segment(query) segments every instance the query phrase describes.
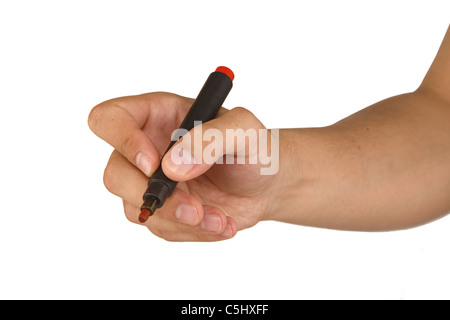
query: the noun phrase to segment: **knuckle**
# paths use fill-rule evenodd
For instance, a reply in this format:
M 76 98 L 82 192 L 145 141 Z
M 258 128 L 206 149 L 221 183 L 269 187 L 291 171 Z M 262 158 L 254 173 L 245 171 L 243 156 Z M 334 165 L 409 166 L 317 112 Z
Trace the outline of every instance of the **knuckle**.
M 253 113 L 249 110 L 243 107 L 236 107 L 232 109 L 231 108 L 230 112 L 234 117 L 239 118 L 243 118 L 254 117 Z
M 125 216 L 129 222 L 136 223 L 136 214 L 137 216 L 136 207 L 135 209 L 132 205 L 124 203 L 124 210 Z
M 231 109 L 229 113 L 229 114 L 232 118 L 234 123 L 246 127 L 263 127 L 261 123 L 253 113 L 249 110 L 243 107 L 236 107 L 232 109 Z
M 173 232 L 172 232 L 165 230 L 159 230 L 159 232 L 158 236 L 164 240 L 169 241 L 174 241 L 174 236 Z
M 154 235 L 164 240 L 169 241 L 170 241 L 170 234 L 167 230 L 162 228 L 157 224 L 149 224 L 151 225 L 147 225 L 148 230 Z
M 103 182 L 107 190 L 113 193 L 116 188 L 118 179 L 117 178 L 117 171 L 109 162 L 104 171 L 103 180 Z
M 136 155 L 136 151 L 135 142 L 132 135 L 128 135 L 123 138 L 120 149 L 121 149 L 121 153 L 127 157 L 129 159 L 134 159 Z
M 101 105 L 96 105 L 91 111 L 88 117 L 88 125 L 90 129 L 94 132 L 95 132 L 98 125 L 102 117 L 103 109 Z
M 147 226 L 148 230 L 154 235 L 160 238 L 162 238 L 161 235 L 161 230 L 152 226 Z

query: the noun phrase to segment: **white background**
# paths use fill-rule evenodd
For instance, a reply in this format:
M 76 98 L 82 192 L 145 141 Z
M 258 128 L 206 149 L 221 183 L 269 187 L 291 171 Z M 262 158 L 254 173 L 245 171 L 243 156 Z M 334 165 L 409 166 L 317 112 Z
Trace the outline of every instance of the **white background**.
M 0 1 L 0 130 L 1 136 L 0 199 L 0 299 L 446 299 L 450 298 L 450 217 L 414 229 L 383 233 L 346 232 L 311 228 L 267 221 L 239 233 L 231 240 L 218 243 L 170 243 L 153 236 L 146 228 L 129 223 L 124 216 L 120 199 L 108 193 L 102 182 L 103 171 L 112 148 L 91 133 L 87 125 L 87 117 L 91 108 L 105 99 L 153 91 L 168 91 L 195 97 L 207 76 L 219 65 L 229 66 L 236 74 L 233 90 L 225 103 L 225 107 L 243 106 L 254 112 L 267 127 L 310 127 L 328 125 L 379 100 L 416 89 L 434 58 L 450 21 L 450 2 L 443 1 L 158 1 Z

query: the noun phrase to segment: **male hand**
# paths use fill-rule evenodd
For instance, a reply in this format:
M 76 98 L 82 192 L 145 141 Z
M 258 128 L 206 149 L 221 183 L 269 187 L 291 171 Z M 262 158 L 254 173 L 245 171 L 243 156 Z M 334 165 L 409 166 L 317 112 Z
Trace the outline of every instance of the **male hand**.
M 270 205 L 276 183 L 274 175 L 260 175 L 260 164 L 214 164 L 176 165 L 171 160 L 171 152 L 182 141 L 178 141 L 162 160 L 162 169 L 168 177 L 179 182 L 173 193 L 145 224 L 152 233 L 164 239 L 172 241 L 214 241 L 227 239 L 233 237 L 237 231 L 254 225 L 261 220 L 269 218 Z M 171 140 L 172 132 L 178 128 L 194 100 L 169 93 L 158 92 L 135 96 L 123 97 L 106 101 L 94 107 L 89 116 L 88 122 L 92 131 L 115 148 L 106 167 L 104 175 L 104 184 L 109 191 L 123 199 L 124 210 L 127 218 L 132 222 L 137 223 L 143 194 L 147 187 L 148 179 L 158 167 L 161 159 Z M 217 118 L 203 124 L 203 131 L 213 128 L 222 132 L 224 138 L 226 129 L 265 129 L 259 120 L 249 111 L 243 108 L 228 110 L 221 108 Z M 237 150 L 226 150 L 226 146 L 217 157 L 234 154 Z M 206 147 L 208 143 L 203 142 L 202 149 Z M 192 129 L 188 134 L 193 135 Z

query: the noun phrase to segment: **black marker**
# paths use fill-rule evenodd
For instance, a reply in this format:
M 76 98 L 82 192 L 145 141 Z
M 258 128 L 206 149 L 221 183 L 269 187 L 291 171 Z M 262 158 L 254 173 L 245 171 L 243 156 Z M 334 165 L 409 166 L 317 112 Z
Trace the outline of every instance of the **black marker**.
M 194 127 L 194 121 L 206 122 L 214 118 L 225 100 L 232 87 L 232 82 L 234 78 L 234 74 L 229 68 L 221 66 L 217 68 L 215 72 L 211 73 L 191 107 L 179 128 L 189 131 Z M 139 217 L 139 222 L 144 223 L 149 217 L 153 215 L 156 209 L 162 206 L 167 197 L 171 195 L 178 182 L 170 179 L 164 174 L 160 165 L 149 180 L 147 189 L 143 196 L 144 203 L 141 207 L 141 211 Z M 172 140 L 166 152 L 177 142 Z

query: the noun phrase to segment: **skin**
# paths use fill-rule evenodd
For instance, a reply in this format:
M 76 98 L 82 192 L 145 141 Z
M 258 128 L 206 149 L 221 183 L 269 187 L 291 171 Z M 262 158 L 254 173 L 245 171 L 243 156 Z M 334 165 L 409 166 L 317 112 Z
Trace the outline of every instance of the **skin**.
M 105 169 L 104 182 L 108 190 L 123 199 L 125 215 L 132 222 L 137 223 L 143 196 L 149 177 L 162 161 L 163 170 L 168 177 L 180 182 L 172 195 L 145 224 L 150 231 L 161 238 L 172 241 L 214 241 L 232 238 L 238 231 L 252 226 L 263 220 L 273 220 L 302 225 L 343 230 L 374 231 L 396 230 L 418 226 L 446 215 L 450 210 L 450 27 L 437 56 L 421 85 L 416 91 L 386 99 L 364 109 L 328 127 L 299 129 L 284 129 L 279 131 L 280 164 L 278 175 L 264 176 L 259 174 L 260 165 L 240 164 L 213 165 L 199 164 L 193 166 L 172 164 L 170 156 L 173 148 L 160 160 L 170 140 L 170 135 L 182 121 L 193 100 L 173 94 L 161 92 L 118 98 L 103 102 L 92 109 L 88 121 L 92 131 L 115 148 Z M 203 124 L 203 131 L 213 127 L 224 133 L 229 128 L 264 129 L 264 125 L 249 111 L 241 107 L 230 110 L 221 109 L 217 118 Z M 225 150 L 222 154 L 234 154 L 235 150 Z

